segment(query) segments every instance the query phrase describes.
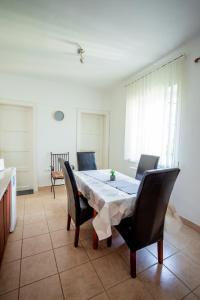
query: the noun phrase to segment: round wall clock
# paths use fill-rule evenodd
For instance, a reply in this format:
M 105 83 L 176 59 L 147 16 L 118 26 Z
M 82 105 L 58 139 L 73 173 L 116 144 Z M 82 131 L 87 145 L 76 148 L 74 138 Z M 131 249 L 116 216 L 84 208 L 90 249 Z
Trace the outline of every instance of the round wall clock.
M 64 113 L 61 111 L 57 111 L 54 113 L 54 117 L 56 121 L 62 121 L 64 118 Z

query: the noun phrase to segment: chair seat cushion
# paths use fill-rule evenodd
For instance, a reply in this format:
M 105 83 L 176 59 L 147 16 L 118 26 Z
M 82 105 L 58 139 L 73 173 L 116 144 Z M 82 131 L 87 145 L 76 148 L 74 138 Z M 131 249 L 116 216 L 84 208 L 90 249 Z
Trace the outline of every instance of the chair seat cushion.
M 53 178 L 56 179 L 64 179 L 64 176 L 62 171 L 52 171 L 51 173 Z

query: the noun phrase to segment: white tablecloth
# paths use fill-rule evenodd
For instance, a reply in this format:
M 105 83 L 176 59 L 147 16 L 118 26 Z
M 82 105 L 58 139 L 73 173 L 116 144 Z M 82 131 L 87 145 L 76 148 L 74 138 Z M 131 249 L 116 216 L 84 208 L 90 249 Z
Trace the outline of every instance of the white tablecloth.
M 121 191 L 113 187 L 106 183 L 106 179 L 110 179 L 110 170 L 98 170 L 96 171 L 80 171 L 74 172 L 79 191 L 88 199 L 89 205 L 95 209 L 98 213 L 93 221 L 93 225 L 100 241 L 107 238 L 112 235 L 111 228 L 112 225 L 118 225 L 123 218 L 130 216 L 133 212 L 136 198 L 136 194 L 131 195 Z M 140 181 L 122 174 L 116 171 L 116 180 L 124 180 L 136 184 L 139 188 Z

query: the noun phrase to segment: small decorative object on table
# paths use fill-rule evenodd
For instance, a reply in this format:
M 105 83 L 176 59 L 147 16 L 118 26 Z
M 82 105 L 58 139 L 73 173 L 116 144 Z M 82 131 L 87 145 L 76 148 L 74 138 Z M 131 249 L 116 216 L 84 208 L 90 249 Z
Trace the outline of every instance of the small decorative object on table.
M 116 171 L 112 169 L 110 173 L 111 174 L 110 177 L 110 181 L 115 181 L 116 177 L 115 172 Z

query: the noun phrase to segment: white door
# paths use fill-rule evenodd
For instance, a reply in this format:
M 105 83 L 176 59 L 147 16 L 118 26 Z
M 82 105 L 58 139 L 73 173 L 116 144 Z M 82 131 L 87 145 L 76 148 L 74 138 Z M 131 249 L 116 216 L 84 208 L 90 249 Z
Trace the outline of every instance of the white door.
M 0 157 L 5 159 L 5 167 L 16 167 L 17 175 L 17 190 L 34 189 L 33 160 L 33 112 L 32 108 L 19 106 L 9 105 L 0 104 Z
M 79 140 L 78 147 L 78 151 L 94 151 L 96 154 L 96 160 L 97 168 L 100 169 L 107 168 L 107 161 L 106 128 L 106 119 L 105 115 L 90 113 L 81 112 L 80 117 Z

